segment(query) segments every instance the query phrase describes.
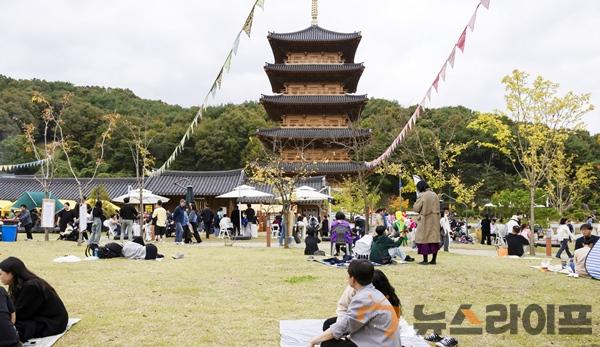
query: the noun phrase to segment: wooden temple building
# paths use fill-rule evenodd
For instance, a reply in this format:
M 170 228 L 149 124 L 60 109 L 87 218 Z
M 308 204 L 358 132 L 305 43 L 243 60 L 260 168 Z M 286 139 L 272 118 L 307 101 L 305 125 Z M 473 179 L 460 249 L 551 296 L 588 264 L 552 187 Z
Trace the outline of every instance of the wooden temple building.
M 357 171 L 366 169 L 364 163 L 353 161 L 352 150 L 370 138 L 370 130 L 357 128 L 356 124 L 368 99 L 366 95 L 356 95 L 357 86 L 365 65 L 354 61 L 357 48 L 362 37 L 360 32 L 342 33 L 328 30 L 318 26 L 316 19 L 316 5 L 313 1 L 313 21 L 310 27 L 296 32 L 284 33 L 270 32 L 267 37 L 274 56 L 274 63 L 267 63 L 264 68 L 270 82 L 274 95 L 262 95 L 260 100 L 270 119 L 276 123 L 279 127 L 258 130 L 256 135 L 267 148 L 279 156 L 284 170 L 292 174 L 301 170 L 312 175 L 323 175 L 329 178 L 353 174 Z

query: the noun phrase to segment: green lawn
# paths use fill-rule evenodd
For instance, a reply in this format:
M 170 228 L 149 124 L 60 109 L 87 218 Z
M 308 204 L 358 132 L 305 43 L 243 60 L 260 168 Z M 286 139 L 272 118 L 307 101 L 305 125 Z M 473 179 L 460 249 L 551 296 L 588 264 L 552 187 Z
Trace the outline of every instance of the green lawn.
M 50 282 L 58 291 L 66 305 L 71 317 L 79 317 L 83 320 L 59 341 L 58 346 L 279 346 L 278 321 L 283 319 L 326 318 L 334 315 L 337 300 L 345 285 L 347 272 L 306 261 L 301 249 L 223 247 L 221 241 L 211 240 L 212 246 L 176 246 L 170 243 L 158 244 L 159 251 L 169 257 L 161 262 L 118 259 L 68 264 L 54 264 L 52 258 L 69 254 L 82 256 L 84 248 L 64 241 L 0 243 L 0 259 L 12 255 L 23 259 L 30 269 Z M 438 266 L 396 265 L 383 268 L 397 290 L 403 305 L 404 316 L 412 325 L 414 305 L 425 304 L 428 313 L 447 311 L 446 322 L 450 322 L 460 303 L 470 303 L 479 318 L 484 318 L 486 304 L 519 304 L 521 311 L 529 304 L 593 304 L 592 320 L 594 336 L 539 335 L 531 336 L 524 334 L 520 321 L 518 335 L 457 336 L 462 346 L 578 346 L 600 344 L 600 307 L 598 297 L 600 282 L 586 279 L 574 279 L 551 273 L 542 273 L 528 267 L 540 261 L 448 254 L 440 254 Z M 183 259 L 173 260 L 169 256 L 180 250 L 186 255 Z

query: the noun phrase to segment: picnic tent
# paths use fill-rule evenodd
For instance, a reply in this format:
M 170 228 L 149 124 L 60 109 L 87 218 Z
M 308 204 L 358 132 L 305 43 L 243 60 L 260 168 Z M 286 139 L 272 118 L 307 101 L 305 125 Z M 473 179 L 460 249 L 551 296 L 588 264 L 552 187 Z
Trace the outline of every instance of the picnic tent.
M 586 270 L 591 277 L 600 280 L 600 241 L 597 241 L 592 247 L 586 258 L 585 262 L 585 266 Z
M 45 192 L 23 192 L 19 197 L 12 205 L 12 209 L 19 209 L 22 204 L 26 205 L 29 210 L 42 207 L 42 202 L 45 197 Z M 55 200 L 55 213 L 63 209 L 63 205 L 51 192 L 48 197 Z

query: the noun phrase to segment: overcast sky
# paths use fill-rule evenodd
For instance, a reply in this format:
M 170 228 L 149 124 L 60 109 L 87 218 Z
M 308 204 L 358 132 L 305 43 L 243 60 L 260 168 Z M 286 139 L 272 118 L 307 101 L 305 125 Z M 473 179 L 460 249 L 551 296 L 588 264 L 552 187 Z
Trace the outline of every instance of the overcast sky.
M 96 85 L 131 89 L 139 96 L 187 106 L 199 105 L 218 71 L 253 2 L 248 0 L 193 1 L 189 0 L 63 0 L 43 1 L 0 1 L 0 73 L 15 78 L 39 78 L 51 81 L 68 81 L 78 85 Z M 490 10 L 480 9 L 474 33 L 468 32 L 465 54 L 457 53 L 455 69 L 447 71 L 447 82 L 441 85 L 439 94 L 432 97 L 432 106 L 462 105 L 481 111 L 504 109 L 502 77 L 517 68 L 559 83 L 562 91 L 590 92 L 597 109 L 585 117 L 586 125 L 592 133 L 600 133 L 600 0 L 492 0 Z M 403 105 L 415 104 L 421 99 L 470 16 L 478 0 L 321 0 L 319 4 L 319 25 L 335 31 L 360 31 L 364 34 L 355 59 L 367 65 L 357 91 L 371 96 L 398 100 Z M 256 11 L 251 38 L 243 37 L 230 73 L 225 76 L 223 87 L 211 104 L 258 99 L 261 93 L 271 93 L 263 64 L 274 61 L 266 37 L 268 31 L 288 32 L 302 29 L 310 25 L 310 0 L 265 0 L 265 11 Z

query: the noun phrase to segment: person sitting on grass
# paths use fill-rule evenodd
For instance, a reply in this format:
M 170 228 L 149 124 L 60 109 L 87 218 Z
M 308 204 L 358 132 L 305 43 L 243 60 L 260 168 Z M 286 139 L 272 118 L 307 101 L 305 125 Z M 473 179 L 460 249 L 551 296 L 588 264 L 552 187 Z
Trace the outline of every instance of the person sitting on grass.
M 592 225 L 590 224 L 585 223 L 581 225 L 580 230 L 582 234 L 582 237 L 578 238 L 575 243 L 575 250 L 582 248 L 586 239 L 590 239 L 591 241 L 591 245 L 593 246 L 600 238 L 600 237 L 591 234 L 593 229 Z
M 400 248 L 401 240 L 394 241 L 386 235 L 386 227 L 382 226 L 377 226 L 375 230 L 376 234 L 373 239 L 371 247 L 370 260 L 379 264 L 390 264 L 393 258 L 397 256 L 404 261 L 414 261 L 414 259 L 406 255 Z
M 316 236 L 317 230 L 313 227 L 309 227 L 307 231 L 307 238 L 306 236 L 305 242 L 306 246 L 304 252 L 305 255 L 314 255 L 316 251 L 320 250 L 319 249 L 318 244 L 322 241 Z
M 44 280 L 28 270 L 23 262 L 15 257 L 8 257 L 0 263 L 0 282 L 8 287 L 10 297 L 14 303 L 16 317 L 15 326 L 18 331 L 20 340 L 24 342 L 30 339 L 50 336 L 63 333 L 67 327 L 68 319 L 68 314 L 62 301 L 53 287 Z
M 4 288 L 0 286 L 0 337 L 2 338 L 0 341 L 0 346 L 7 346 L 5 347 L 14 346 L 19 346 L 19 339 L 17 331 L 14 325 L 16 318 L 15 309 L 13 303 L 8 294 Z
M 313 338 L 309 343 L 311 347 L 319 344 L 323 347 L 339 346 L 344 347 L 366 346 L 401 347 L 400 336 L 398 326 L 398 317 L 388 299 L 378 290 L 373 286 L 374 267 L 368 260 L 359 259 L 351 262 L 348 267 L 348 284 L 355 292 L 350 298 L 347 310 L 340 315 L 323 333 Z
M 152 244 L 144 245 L 143 237 L 139 236 L 133 237 L 133 241 L 127 242 L 123 245 L 122 252 L 124 257 L 130 259 L 154 260 L 158 258 L 163 258 L 164 256 L 158 253 L 158 250 L 156 246 Z
M 506 236 L 506 241 L 508 248 L 508 255 L 515 255 L 521 257 L 524 253 L 524 246 L 529 245 L 529 241 L 524 237 L 520 235 L 521 229 L 518 225 L 514 225 L 512 229 L 512 233 Z
M 594 244 L 591 238 L 587 238 L 583 240 L 583 247 L 575 250 L 574 255 L 575 273 L 583 277 L 590 277 L 585 266 L 586 259 L 590 251 Z M 583 225 L 588 225 L 587 223 Z

